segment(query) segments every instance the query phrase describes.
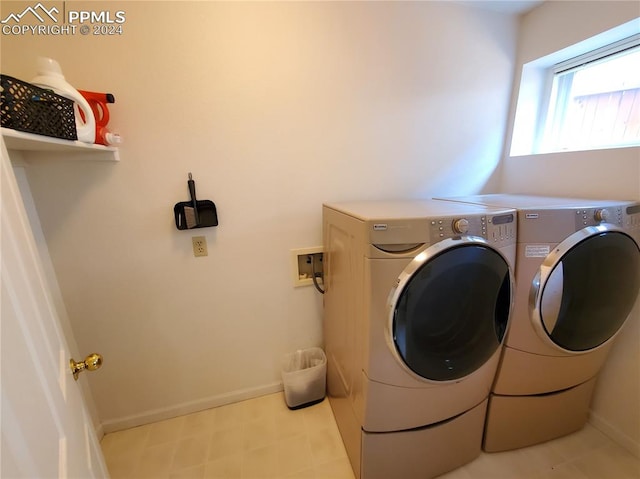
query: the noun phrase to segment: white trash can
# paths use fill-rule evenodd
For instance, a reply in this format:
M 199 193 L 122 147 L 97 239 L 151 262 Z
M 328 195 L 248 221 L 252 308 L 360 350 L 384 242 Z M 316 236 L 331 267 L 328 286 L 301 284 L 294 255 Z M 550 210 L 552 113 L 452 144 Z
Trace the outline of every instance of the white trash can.
M 297 409 L 305 407 L 321 402 L 325 398 L 326 384 L 326 355 L 321 348 L 313 347 L 285 355 L 282 366 L 282 377 L 286 404 L 291 409 Z

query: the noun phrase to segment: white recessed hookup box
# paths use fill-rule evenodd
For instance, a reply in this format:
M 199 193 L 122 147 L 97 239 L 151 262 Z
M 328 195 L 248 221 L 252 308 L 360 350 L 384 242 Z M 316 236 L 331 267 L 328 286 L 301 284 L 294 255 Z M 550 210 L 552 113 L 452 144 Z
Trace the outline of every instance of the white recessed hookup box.
M 323 250 L 322 246 L 310 247 L 291 250 L 291 266 L 293 285 L 295 287 L 306 286 L 313 285 L 313 268 L 315 268 L 316 276 L 323 272 L 322 258 Z M 310 259 L 312 258 L 314 262 L 312 266 Z

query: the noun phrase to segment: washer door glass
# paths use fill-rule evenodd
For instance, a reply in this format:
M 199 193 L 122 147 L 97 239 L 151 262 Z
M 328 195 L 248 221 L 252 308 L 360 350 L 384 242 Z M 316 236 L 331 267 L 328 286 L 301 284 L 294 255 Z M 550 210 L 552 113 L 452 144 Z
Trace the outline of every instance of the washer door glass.
M 628 316 L 635 302 L 640 286 L 640 252 L 634 240 L 624 233 L 614 231 L 601 233 L 590 237 L 578 243 L 566 252 L 554 266 L 545 283 L 541 285 L 540 314 L 543 327 L 550 339 L 559 346 L 569 351 L 583 351 L 595 348 L 610 339 L 620 328 Z
M 417 374 L 427 379 L 442 381 L 458 379 L 468 375 L 483 365 L 500 346 L 508 323 L 511 301 L 511 279 L 508 264 L 498 252 L 486 246 L 474 244 L 448 249 L 428 259 L 418 268 L 400 293 L 393 310 L 392 331 L 395 347 L 406 365 Z

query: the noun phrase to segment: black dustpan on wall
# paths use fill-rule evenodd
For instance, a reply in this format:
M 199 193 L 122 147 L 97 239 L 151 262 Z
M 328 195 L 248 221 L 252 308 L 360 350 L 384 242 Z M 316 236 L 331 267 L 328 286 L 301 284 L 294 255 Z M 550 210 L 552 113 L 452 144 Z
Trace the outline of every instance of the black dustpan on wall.
M 180 230 L 219 226 L 218 225 L 218 218 L 215 204 L 210 200 L 196 200 L 196 208 L 198 220 L 193 224 L 191 219 L 187 219 L 193 214 L 189 211 L 194 209 L 194 203 L 190 201 L 180 202 L 174 206 L 174 214 L 176 227 Z
M 174 207 L 174 214 L 176 227 L 180 230 L 209 227 L 213 227 L 218 225 L 218 220 L 216 206 L 211 200 L 196 200 L 195 183 L 190 172 L 189 174 L 188 185 L 191 201 L 179 202 Z

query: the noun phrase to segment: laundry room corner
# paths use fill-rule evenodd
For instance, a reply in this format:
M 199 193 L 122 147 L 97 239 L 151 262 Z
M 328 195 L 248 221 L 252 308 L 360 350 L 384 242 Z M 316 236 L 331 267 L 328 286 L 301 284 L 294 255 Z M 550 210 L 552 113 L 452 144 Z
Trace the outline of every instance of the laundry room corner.
M 105 363 L 88 381 L 106 432 L 281 390 L 280 361 L 287 352 L 322 345 L 322 297 L 312 286 L 294 287 L 290 270 L 290 251 L 322 244 L 322 202 L 353 199 L 410 198 L 480 192 L 496 187 L 513 73 L 517 24 L 514 16 L 449 2 L 152 2 L 116 1 L 99 4 L 110 12 L 125 12 L 121 35 L 5 35 L 0 46 L 2 72 L 28 81 L 34 77 L 38 55 L 58 60 L 67 81 L 77 88 L 112 93 L 110 128 L 122 135 L 118 162 L 92 162 L 36 154 L 26 160 L 25 175 L 79 351 L 99 351 Z M 198 199 L 215 202 L 219 223 L 217 227 L 178 230 L 174 222 L 174 204 L 189 201 L 188 174 L 195 180 Z M 205 237 L 208 256 L 193 257 L 192 236 Z M 0 13 L 23 11 L 25 2 L 1 2 Z M 67 9 L 93 10 L 97 2 L 66 2 Z

